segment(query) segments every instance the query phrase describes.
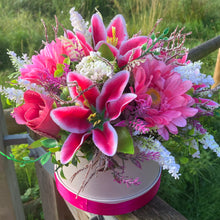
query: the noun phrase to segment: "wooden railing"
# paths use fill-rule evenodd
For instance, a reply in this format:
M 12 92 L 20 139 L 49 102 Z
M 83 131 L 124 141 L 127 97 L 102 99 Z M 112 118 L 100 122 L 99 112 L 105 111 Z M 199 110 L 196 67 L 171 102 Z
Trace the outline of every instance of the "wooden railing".
M 184 220 L 186 218 L 167 204 L 167 203 L 157 196 L 149 203 L 147 205 L 140 209 L 131 213 L 119 216 L 97 216 L 80 210 L 72 206 L 61 197 L 56 189 L 53 172 L 54 172 L 52 162 L 48 162 L 43 166 L 38 163 L 35 164 L 38 181 L 40 189 L 40 193 L 45 220 L 70 220 L 74 219 L 79 220 L 86 220 L 90 219 L 95 220 L 143 220 L 141 219 L 164 220 L 172 219 L 175 220 Z M 20 197 L 19 189 L 16 175 L 13 162 L 6 159 L 0 156 L 0 219 L 9 220 L 24 220 L 25 218 L 23 207 Z M 17 125 L 14 120 L 10 115 L 10 110 L 7 109 L 3 111 L 1 101 L 0 99 L 0 151 L 1 151 L 7 154 L 10 152 L 10 146 L 12 145 L 24 143 L 31 143 L 34 137 L 29 134 L 25 126 Z M 201 53 L 204 49 L 209 48 L 209 53 L 219 48 L 220 46 L 220 36 L 211 40 L 190 51 L 189 55 L 194 61 L 207 55 L 207 53 Z M 44 153 L 44 149 L 40 148 L 31 153 L 38 157 Z

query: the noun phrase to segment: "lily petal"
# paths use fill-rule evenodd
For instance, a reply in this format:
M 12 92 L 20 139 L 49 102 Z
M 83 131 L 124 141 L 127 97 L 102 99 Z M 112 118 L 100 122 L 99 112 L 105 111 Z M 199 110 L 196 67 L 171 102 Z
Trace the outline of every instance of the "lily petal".
M 121 46 L 119 50 L 121 55 L 124 55 L 129 51 L 140 46 L 141 46 L 147 42 L 148 42 L 149 38 L 145 36 L 137 36 L 139 37 L 134 37 L 126 41 L 122 42 Z
M 77 37 L 80 41 L 80 43 L 83 49 L 86 56 L 87 56 L 91 53 L 89 52 L 94 50 L 93 49 L 91 46 L 92 45 L 89 45 L 86 41 L 85 36 L 80 32 L 76 32 L 76 35 Z
M 52 110 L 50 114 L 54 122 L 63 129 L 72 133 L 84 133 L 88 131 L 92 126 L 92 125 L 87 119 L 91 113 L 90 109 L 82 108 L 84 107 L 74 106 L 70 106 L 68 107 L 60 107 Z
M 118 118 L 119 117 L 121 113 L 130 102 L 134 100 L 137 96 L 136 94 L 128 93 L 123 95 L 117 100 L 109 103 L 108 103 L 106 111 L 107 115 L 105 116 L 108 118 L 110 118 L 110 120 L 114 120 Z
M 129 72 L 125 70 L 119 72 L 111 78 L 107 80 L 103 86 L 102 90 L 99 96 L 97 97 L 96 102 L 96 108 L 98 112 L 102 112 L 107 106 L 106 106 L 108 102 L 114 101 L 119 99 L 121 96 L 128 82 L 129 78 Z
M 121 67 L 122 67 L 127 64 L 127 63 L 132 61 L 136 59 L 141 56 L 141 53 L 142 51 L 140 47 L 136 47 L 138 48 L 134 48 L 134 49 L 129 51 L 124 55 L 119 55 L 117 59 L 118 63 L 118 66 Z
M 107 37 L 107 35 L 105 27 L 103 22 L 102 19 L 98 13 L 97 13 L 93 15 L 91 19 L 91 23 L 92 35 L 94 43 L 95 46 L 99 41 L 106 41 Z
M 70 134 L 64 143 L 61 150 L 61 157 L 60 159 L 62 164 L 66 164 L 67 163 L 71 160 L 73 156 L 76 152 L 81 146 L 85 140 L 90 134 L 91 133 L 79 134 L 73 133 L 71 134 Z
M 100 47 L 104 44 L 106 44 L 109 48 L 114 56 L 115 57 L 117 57 L 119 53 L 118 49 L 112 45 L 106 42 L 102 41 L 98 42 L 98 43 L 95 48 L 96 51 L 98 51 Z
M 115 36 L 118 40 L 117 46 L 115 47 L 119 48 L 122 42 L 128 39 L 128 35 L 126 27 L 126 23 L 124 17 L 121 15 L 116 15 L 112 20 L 109 25 L 107 29 L 107 36 L 111 38 L 113 37 L 112 31 L 112 27 L 114 27 L 116 30 L 116 36 Z
M 78 94 L 77 90 L 80 89 L 75 86 L 72 86 L 70 85 L 74 83 L 75 80 L 82 91 L 89 88 L 89 87 L 93 85 L 93 82 L 88 78 L 76 72 L 70 72 L 67 76 L 67 83 L 69 83 L 69 91 L 72 98 L 74 99 Z M 81 103 L 84 103 L 85 99 L 89 102 L 88 103 L 94 106 L 95 106 L 96 102 L 96 98 L 98 97 L 99 93 L 99 91 L 97 87 L 95 86 L 82 94 L 78 99 Z
M 118 141 L 118 136 L 116 131 L 110 123 L 108 120 L 107 122 L 105 122 L 103 126 L 104 130 L 102 132 L 100 129 L 96 129 L 92 130 L 93 137 L 93 141 L 94 143 L 98 148 L 101 152 L 108 156 L 112 156 L 116 153 L 117 149 Z

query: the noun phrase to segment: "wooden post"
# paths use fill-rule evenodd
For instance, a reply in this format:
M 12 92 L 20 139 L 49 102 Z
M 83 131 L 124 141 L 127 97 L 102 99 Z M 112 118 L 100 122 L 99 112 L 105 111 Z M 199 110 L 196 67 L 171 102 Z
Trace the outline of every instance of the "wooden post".
M 211 87 L 214 88 L 220 84 L 220 47 L 219 49 L 217 59 L 214 73 L 213 78 L 215 82 L 213 86 Z
M 190 50 L 188 55 L 188 59 L 194 62 L 195 61 L 197 61 L 208 55 L 219 48 L 220 48 L 220 35 L 216 37 L 207 41 L 196 47 Z
M 13 219 L 19 220 L 23 220 L 25 219 L 22 202 L 21 202 L 19 189 L 16 175 L 13 162 L 6 159 L 1 156 L 0 157 L 0 219 L 15 220 Z M 4 138 L 7 134 L 7 129 L 2 107 L 1 100 L 0 101 L 0 151 L 1 151 L 7 154 L 10 152 L 9 148 L 6 148 L 4 144 Z
M 55 185 L 53 173 L 53 164 L 48 162 L 48 163 L 43 166 L 39 163 L 35 163 L 36 170 L 40 191 L 40 195 L 42 202 L 43 211 L 45 220 L 74 220 L 74 218 L 72 214 L 69 210 L 65 202 L 58 192 Z M 43 151 L 42 152 L 38 151 L 38 156 L 45 152 Z

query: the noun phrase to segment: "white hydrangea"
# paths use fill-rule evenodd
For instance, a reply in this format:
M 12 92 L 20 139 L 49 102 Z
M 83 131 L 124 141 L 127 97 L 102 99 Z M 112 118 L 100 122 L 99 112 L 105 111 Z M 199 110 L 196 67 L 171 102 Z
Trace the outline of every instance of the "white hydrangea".
M 160 156 L 158 160 L 157 161 L 163 169 L 168 170 L 169 173 L 176 179 L 178 179 L 181 174 L 179 173 L 180 165 L 175 162 L 175 159 L 167 149 L 163 146 L 159 140 L 155 140 L 151 139 L 150 142 L 145 138 L 147 142 L 147 143 L 151 143 L 150 146 L 143 147 L 144 143 L 145 142 L 140 143 L 141 141 L 140 139 L 135 145 L 139 146 L 140 151 L 145 151 L 146 153 L 149 149 L 149 147 L 151 151 L 159 152 L 160 154 Z
M 106 78 L 111 78 L 113 73 L 111 66 L 104 62 L 100 57 L 100 53 L 98 52 L 90 52 L 90 56 L 87 56 L 82 59 L 80 63 L 76 65 L 76 71 L 85 76 L 89 78 L 94 82 L 99 82 Z
M 202 62 L 193 62 L 195 63 L 190 63 L 184 66 L 179 66 L 175 67 L 173 71 L 177 72 L 181 74 L 181 78 L 185 81 L 185 80 L 189 80 L 198 85 L 199 84 L 204 84 L 208 86 L 210 86 L 214 84 L 214 82 L 213 78 L 209 75 L 207 75 L 200 73 L 200 69 L 201 69 Z
M 213 135 L 211 135 L 208 133 L 207 133 L 200 139 L 199 140 L 199 141 L 202 145 L 203 143 L 203 148 L 205 149 L 209 148 L 210 149 L 217 154 L 218 157 L 220 157 L 220 148 L 219 146 L 214 139 Z
M 75 32 L 78 31 L 82 33 L 84 36 L 87 42 L 91 44 L 91 34 L 88 30 L 88 27 L 89 23 L 84 20 L 80 14 L 76 11 L 75 12 L 75 7 L 71 8 L 71 9 L 69 13 L 70 13 L 70 18 L 71 24 L 73 28 L 74 33 Z

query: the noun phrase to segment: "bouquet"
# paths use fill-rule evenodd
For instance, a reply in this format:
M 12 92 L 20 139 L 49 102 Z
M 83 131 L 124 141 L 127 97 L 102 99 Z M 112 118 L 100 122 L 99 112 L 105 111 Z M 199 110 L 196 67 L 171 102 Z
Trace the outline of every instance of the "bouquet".
M 129 38 L 125 21 L 122 15 L 116 15 L 106 29 L 101 15 L 98 11 L 92 16 L 90 26 L 73 7 L 70 11 L 70 18 L 73 30 L 66 30 L 56 18 L 55 39 L 49 42 L 45 25 L 46 41 L 40 52 L 30 58 L 25 54 L 20 57 L 10 50 L 8 53 L 17 71 L 11 75 L 12 79 L 8 88 L 0 87 L 0 91 L 12 102 L 16 104 L 12 114 L 18 124 L 22 124 L 43 137 L 30 145 L 28 149 L 44 146 L 47 153 L 34 161 L 28 155 L 19 161 L 12 155 L 1 154 L 9 159 L 19 162 L 23 164 L 39 160 L 44 164 L 51 158 L 64 178 L 63 167 L 72 164 L 76 167 L 82 158 L 86 158 L 90 162 L 86 169 L 92 168 L 89 179 L 99 172 L 112 171 L 113 177 L 116 182 L 131 185 L 139 184 L 138 178 L 130 178 L 122 175 L 126 169 L 123 165 L 125 160 L 130 160 L 136 166 L 141 168 L 141 163 L 146 160 L 155 160 L 175 178 L 179 178 L 180 163 L 190 157 L 199 158 L 201 148 L 210 149 L 220 156 L 220 149 L 213 137 L 203 126 L 200 120 L 206 116 L 213 117 L 220 105 L 210 98 L 219 88 L 210 89 L 214 82 L 211 76 L 200 73 L 201 62 L 194 63 L 187 59 L 188 50 L 183 46 L 188 33 L 183 33 L 183 29 L 175 29 L 171 34 L 167 28 L 161 34 L 154 31 L 161 20 L 157 22 L 149 35 L 145 36 L 138 33 Z M 57 36 L 59 26 L 63 29 L 63 36 Z M 54 155 L 60 151 L 60 160 Z M 121 164 L 115 159 L 116 155 L 121 160 Z

